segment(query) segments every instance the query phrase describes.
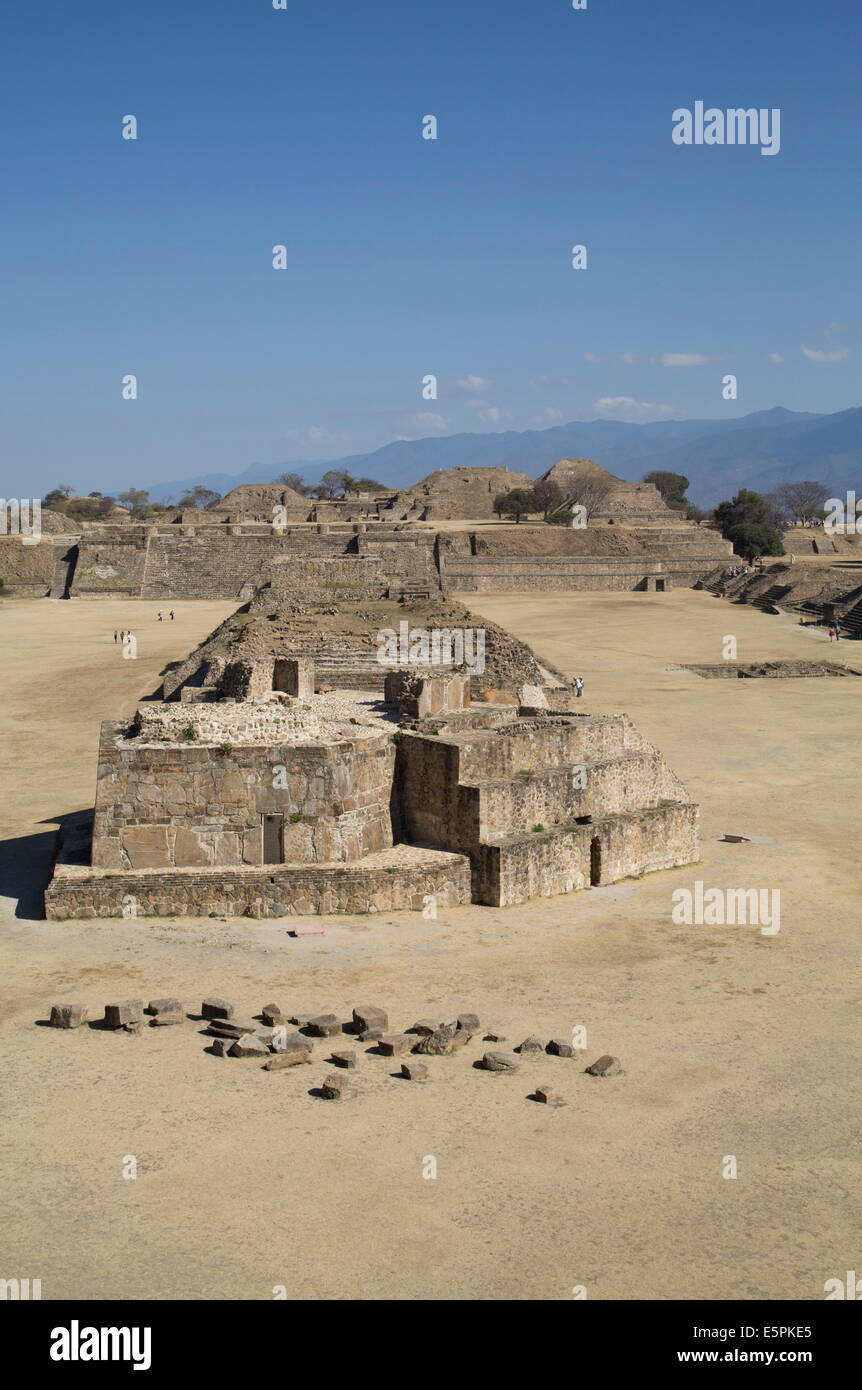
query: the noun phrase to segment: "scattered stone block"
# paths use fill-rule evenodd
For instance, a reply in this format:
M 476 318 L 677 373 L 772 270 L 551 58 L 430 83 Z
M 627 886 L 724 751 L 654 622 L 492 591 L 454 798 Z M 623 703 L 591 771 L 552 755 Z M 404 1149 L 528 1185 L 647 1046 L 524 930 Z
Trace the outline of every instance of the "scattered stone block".
M 531 1035 L 522 1042 L 517 1050 L 521 1054 L 535 1053 L 544 1052 L 545 1048 L 541 1039 L 534 1035 Z
M 223 1038 L 216 1038 L 212 1044 L 212 1050 L 218 1057 L 224 1057 L 228 1054 L 228 1049 L 231 1044 L 229 1039 Z
M 358 1035 L 360 1042 L 366 1042 L 378 1041 L 384 1037 L 384 1030 L 379 1028 L 371 1028 L 365 1030 Z
M 145 1012 L 156 1017 L 163 1014 L 173 1014 L 178 1013 L 182 1014 L 182 1005 L 181 1001 L 175 998 L 151 1000 L 147 1006 Z
M 536 1088 L 534 1095 L 536 1100 L 540 1103 L 551 1105 L 559 1105 L 563 1104 L 562 1098 L 554 1090 L 552 1086 L 544 1085 Z
M 384 1035 L 379 1041 L 378 1045 L 381 1052 L 386 1056 L 395 1056 L 409 1051 L 413 1043 L 413 1038 L 406 1034 Z
M 310 1051 L 296 1049 L 298 1050 L 277 1053 L 266 1061 L 264 1069 L 268 1071 L 273 1071 L 291 1067 L 311 1062 L 312 1058 Z
M 500 1042 L 506 1041 L 506 1037 L 502 1033 L 495 1031 L 489 1031 L 483 1036 L 483 1041 Z
M 466 1046 L 470 1041 L 473 1035 L 469 1032 L 461 1030 L 456 1030 L 452 1038 L 451 1047 L 451 1051 L 456 1051 Z
M 261 1016 L 265 1025 L 272 1026 L 277 1026 L 286 1024 L 288 1020 L 280 1008 L 277 1004 L 266 1004 L 261 1011 Z
M 388 1015 L 385 1010 L 377 1006 L 366 1006 L 354 1007 L 352 1015 L 356 1031 L 361 1033 L 370 1030 L 378 1030 L 384 1035 L 388 1027 Z
M 310 1014 L 304 1013 L 306 1014 L 296 1014 L 292 1016 L 289 1016 L 288 1021 L 298 1027 L 308 1026 L 315 1016 Z
M 246 1036 L 233 1042 L 228 1051 L 229 1056 L 235 1058 L 243 1058 L 256 1057 L 260 1059 L 267 1058 L 269 1054 L 268 1045 L 259 1038 L 251 1036 Z
M 119 1028 L 128 1024 L 141 1022 L 143 1018 L 143 1001 L 135 1001 L 127 1000 L 105 1006 L 105 1012 L 104 1021 L 105 1025 L 111 1028 Z
M 184 1022 L 184 1015 L 181 1010 L 173 1012 L 162 1012 L 154 1016 L 150 1020 L 150 1027 L 156 1027 L 180 1025 Z
M 483 1057 L 483 1065 L 486 1070 L 497 1072 L 517 1072 L 520 1067 L 520 1059 L 515 1053 L 496 1051 L 487 1051 Z
M 252 1021 L 231 1020 L 227 1021 L 223 1020 L 212 1020 L 209 1025 L 208 1032 L 218 1035 L 237 1038 L 247 1034 L 255 1034 L 260 1026 Z
M 212 996 L 204 999 L 201 1008 L 201 1016 L 208 1019 L 231 1019 L 234 1011 L 233 1005 L 221 998 Z
M 417 1053 L 429 1055 L 448 1055 L 452 1050 L 452 1046 L 456 1031 L 454 1025 L 444 1025 L 428 1035 L 421 1037 L 419 1042 L 415 1046 L 413 1050 Z
M 456 1029 L 460 1032 L 465 1032 L 472 1035 L 478 1032 L 480 1028 L 479 1016 L 474 1013 L 464 1013 L 458 1015 L 456 1022 Z
M 133 1021 L 120 1025 L 120 1031 L 132 1035 L 139 1036 L 144 1028 L 143 1019 Z
M 307 1025 L 313 1035 L 321 1037 L 333 1036 L 341 1032 L 340 1020 L 333 1014 L 323 1014 L 310 1018 Z
M 57 1028 L 70 1029 L 79 1027 L 87 1020 L 88 1007 L 81 1004 L 56 1004 L 51 1007 L 50 1018 L 50 1026 Z
M 556 1038 L 549 1041 L 546 1050 L 548 1054 L 563 1057 L 572 1057 L 575 1053 L 575 1049 L 572 1043 L 565 1039 Z
M 438 1021 L 423 1019 L 412 1025 L 406 1032 L 422 1036 L 427 1036 L 435 1032 L 443 1025 Z
M 345 1077 L 338 1073 L 330 1073 L 324 1078 L 321 1088 L 322 1097 L 329 1100 L 340 1100 L 349 1098 L 352 1093 L 351 1089 Z
M 403 1062 L 401 1065 L 401 1075 L 410 1081 L 423 1082 L 429 1080 L 429 1074 L 427 1064 L 416 1062 Z
M 331 1055 L 336 1065 L 345 1069 L 355 1069 L 357 1065 L 356 1053 L 353 1051 L 334 1051 Z
M 585 1069 L 587 1074 L 602 1077 L 616 1076 L 622 1073 L 622 1068 L 618 1058 L 608 1055 L 604 1055 Z
M 312 1052 L 314 1044 L 312 1039 L 306 1037 L 298 1032 L 294 1032 L 273 1037 L 271 1044 L 274 1050 L 278 1053 L 304 1052 L 309 1056 Z

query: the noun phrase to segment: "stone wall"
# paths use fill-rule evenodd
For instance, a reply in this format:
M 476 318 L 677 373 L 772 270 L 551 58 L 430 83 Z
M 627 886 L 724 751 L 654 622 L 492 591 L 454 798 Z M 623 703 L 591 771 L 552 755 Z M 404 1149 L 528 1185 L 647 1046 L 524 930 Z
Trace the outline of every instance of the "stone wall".
M 509 907 L 534 897 L 566 893 L 591 886 L 595 874 L 595 886 L 617 882 L 623 878 L 697 862 L 699 855 L 697 827 L 699 809 L 691 804 L 676 803 L 650 808 L 558 832 L 536 833 L 480 847 L 474 868 L 473 892 L 476 901 Z
M 440 909 L 470 903 L 471 867 L 465 856 L 433 851 L 398 851 L 376 856 L 377 861 L 339 867 L 268 865 L 262 868 L 182 869 L 109 872 L 59 864 L 46 893 L 46 917 L 56 922 L 78 918 L 122 918 L 133 906 L 136 915 L 170 917 L 239 917 L 278 918 L 309 914 L 359 914 L 412 909 L 420 911 L 430 894 Z
M 113 870 L 187 866 L 261 864 L 263 814 L 283 814 L 284 862 L 293 863 L 354 861 L 393 844 L 389 802 L 395 752 L 389 735 L 358 729 L 354 738 L 328 744 L 239 745 L 228 750 L 192 744 L 158 746 L 123 737 L 123 726 L 111 722 L 102 726 L 94 825 L 93 866 Z M 202 710 L 176 706 L 179 718 L 198 719 Z

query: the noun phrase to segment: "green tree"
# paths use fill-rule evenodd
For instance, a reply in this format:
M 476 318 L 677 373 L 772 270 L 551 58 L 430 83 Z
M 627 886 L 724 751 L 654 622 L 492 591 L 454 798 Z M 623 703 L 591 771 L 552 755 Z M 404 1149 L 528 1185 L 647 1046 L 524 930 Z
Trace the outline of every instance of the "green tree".
M 498 514 L 515 516 L 516 524 L 520 523 L 521 516 L 542 511 L 540 500 L 532 489 L 514 489 L 494 499 L 494 510 Z
M 179 501 L 177 505 L 179 509 L 197 508 L 202 509 L 211 508 L 221 501 L 221 495 L 217 492 L 201 485 L 197 485 L 186 493 Z
M 275 481 L 292 490 L 297 492 L 301 495 L 305 495 L 307 490 L 307 485 L 301 475 L 295 472 L 285 472 L 277 477 Z
M 690 480 L 684 475 L 670 471 L 662 470 L 654 470 L 644 475 L 642 482 L 654 484 L 667 504 L 675 503 L 684 504 L 686 500 L 685 496 Z
M 735 552 L 752 561 L 762 555 L 779 556 L 785 553 L 781 535 L 774 527 L 767 523 L 739 523 L 731 527 L 725 534 L 733 543 Z

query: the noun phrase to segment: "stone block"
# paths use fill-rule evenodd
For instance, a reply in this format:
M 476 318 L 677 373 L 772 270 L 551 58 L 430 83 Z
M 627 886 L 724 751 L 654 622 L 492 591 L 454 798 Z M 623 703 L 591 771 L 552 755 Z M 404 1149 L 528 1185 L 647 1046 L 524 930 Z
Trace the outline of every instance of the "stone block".
M 180 1011 L 173 1011 L 171 1012 L 161 1012 L 150 1019 L 150 1026 L 153 1027 L 180 1025 L 184 1022 L 184 1014 Z
M 615 1076 L 623 1073 L 619 1059 L 609 1055 L 604 1055 L 585 1069 L 586 1073 L 595 1076 L 604 1077 Z
M 287 1024 L 288 1019 L 278 1004 L 266 1004 L 261 1011 L 261 1015 L 265 1024 L 273 1027 Z
M 483 1055 L 483 1065 L 485 1069 L 494 1072 L 517 1072 L 520 1067 L 520 1060 L 517 1054 L 497 1051 L 489 1051 Z
M 427 1064 L 416 1062 L 403 1062 L 401 1065 L 401 1073 L 406 1079 L 417 1082 L 423 1082 L 429 1080 L 429 1074 Z
M 310 1052 L 303 1050 L 279 1051 L 275 1056 L 270 1056 L 265 1064 L 264 1070 L 273 1071 L 308 1063 L 312 1060 Z
M 517 1050 L 520 1054 L 537 1053 L 544 1052 L 545 1048 L 541 1039 L 534 1035 L 529 1035 L 519 1046 Z
M 365 1005 L 355 1007 L 352 1012 L 353 1022 L 358 1032 L 363 1032 L 370 1029 L 380 1029 L 383 1034 L 388 1027 L 388 1015 L 386 1011 L 378 1006 Z
M 561 1098 L 550 1085 L 544 1085 L 536 1088 L 534 1095 L 537 1102 L 552 1105 L 558 1105 L 562 1104 Z
M 105 1005 L 104 1023 L 111 1028 L 119 1028 L 129 1024 L 143 1022 L 143 1001 L 134 1001 L 129 1000 Z
M 329 1073 L 324 1079 L 321 1086 L 321 1094 L 324 1099 L 333 1100 L 341 1100 L 349 1098 L 352 1094 L 351 1088 L 342 1074 L 336 1073 Z
M 152 1015 L 182 1013 L 182 1005 L 181 1001 L 175 998 L 150 1000 L 145 1011 L 145 1012 Z
M 171 866 L 168 826 L 164 825 L 153 826 L 141 825 L 139 826 L 127 826 L 122 833 L 123 848 L 133 869 L 154 868 L 165 868 Z
M 267 1058 L 269 1054 L 268 1045 L 262 1039 L 247 1035 L 242 1038 L 234 1041 L 228 1051 L 229 1056 L 235 1058 L 246 1058 L 255 1057 L 259 1059 Z
M 355 1069 L 357 1065 L 357 1059 L 355 1051 L 334 1051 L 331 1055 L 334 1063 L 338 1066 L 345 1069 Z
M 575 1056 L 575 1048 L 568 1040 L 556 1038 L 549 1041 L 546 1048 L 546 1052 L 550 1055 L 554 1055 L 567 1058 Z
M 219 997 L 212 996 L 204 999 L 201 1008 L 201 1015 L 208 1019 L 229 1019 L 233 1017 L 234 1005 Z
M 177 826 L 174 847 L 174 861 L 177 866 L 192 867 L 209 865 L 213 860 L 213 854 L 207 852 L 206 842 L 199 833 L 186 827 Z
M 472 1035 L 478 1032 L 480 1028 L 480 1022 L 478 1016 L 474 1013 L 464 1013 L 458 1015 L 456 1022 L 456 1027 L 458 1031 L 468 1033 Z
M 50 1026 L 57 1028 L 70 1029 L 81 1026 L 87 1020 L 88 1007 L 81 1004 L 61 1004 L 51 1006 L 50 1019 Z
M 384 1056 L 395 1056 L 409 1051 L 413 1043 L 414 1039 L 406 1034 L 384 1035 L 378 1043 L 379 1048 Z
M 335 1036 L 342 1030 L 338 1017 L 333 1014 L 322 1014 L 309 1019 L 307 1026 L 314 1036 L 323 1037 Z
M 453 1039 L 456 1031 L 454 1025 L 446 1025 L 437 1029 L 432 1033 L 422 1037 L 413 1049 L 416 1053 L 428 1055 L 448 1055 L 452 1050 Z

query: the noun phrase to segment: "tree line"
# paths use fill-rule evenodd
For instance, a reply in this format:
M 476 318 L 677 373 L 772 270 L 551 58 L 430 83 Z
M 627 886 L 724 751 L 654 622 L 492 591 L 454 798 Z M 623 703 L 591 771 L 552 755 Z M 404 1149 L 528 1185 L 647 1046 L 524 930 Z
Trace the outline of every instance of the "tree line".
M 792 524 L 816 524 L 826 517 L 824 505 L 831 493 L 821 482 L 805 481 L 783 484 L 765 496 L 744 488 L 709 511 L 704 511 L 685 496 L 690 484 L 686 475 L 664 470 L 654 470 L 644 475 L 642 482 L 655 485 L 670 510 L 679 511 L 686 519 L 720 530 L 724 537 L 732 541 L 736 552 L 751 560 L 767 555 L 784 555 L 782 533 Z M 517 525 L 524 516 L 541 516 L 545 524 L 571 525 L 572 506 L 578 506 L 587 521 L 601 510 L 614 486 L 600 477 L 574 478 L 565 492 L 555 481 L 543 480 L 528 488 L 516 488 L 495 497 L 493 507 L 498 516 L 513 516 Z

